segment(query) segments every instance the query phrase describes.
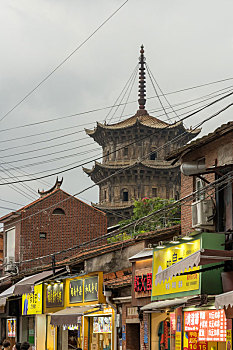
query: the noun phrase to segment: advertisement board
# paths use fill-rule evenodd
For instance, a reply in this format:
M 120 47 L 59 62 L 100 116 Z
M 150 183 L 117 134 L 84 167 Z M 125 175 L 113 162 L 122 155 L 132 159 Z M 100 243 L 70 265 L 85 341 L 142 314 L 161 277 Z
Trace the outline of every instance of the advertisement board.
M 14 337 L 16 337 L 16 319 L 14 318 L 9 318 L 6 320 L 7 324 L 7 334 L 9 338 Z
M 55 307 L 59 307 L 63 306 L 64 302 L 63 283 L 53 283 L 55 284 L 50 284 L 46 285 L 46 307 L 50 308 Z
M 202 342 L 211 341 L 221 341 L 226 342 L 226 323 L 227 323 L 224 310 L 202 310 L 200 311 L 196 311 L 184 312 L 184 331 L 189 333 L 196 332 L 198 335 L 198 341 Z
M 199 290 L 200 286 L 200 278 L 199 273 L 195 273 L 187 275 L 179 275 L 172 278 L 164 281 L 157 285 L 155 283 L 155 278 L 156 274 L 162 271 L 168 267 L 185 258 L 199 250 L 200 250 L 200 239 L 189 242 L 180 244 L 166 248 L 157 250 L 155 248 L 153 255 L 152 293 L 152 300 L 156 300 L 156 297 L 162 296 L 162 298 L 166 298 L 166 295 L 170 295 L 178 293 Z M 199 267 L 195 267 L 191 270 L 190 268 L 189 270 L 194 272 L 200 269 Z
M 38 314 L 42 314 L 42 284 L 38 285 L 35 285 L 34 288 L 34 292 L 32 293 L 23 294 L 22 297 L 22 315 L 29 315 Z

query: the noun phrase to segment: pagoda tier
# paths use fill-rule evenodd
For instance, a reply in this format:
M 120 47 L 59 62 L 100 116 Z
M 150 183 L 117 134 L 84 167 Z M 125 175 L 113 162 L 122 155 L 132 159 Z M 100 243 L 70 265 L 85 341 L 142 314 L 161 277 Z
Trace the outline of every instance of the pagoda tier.
M 140 176 L 145 173 L 148 177 L 152 173 L 154 174 L 155 170 L 159 174 L 168 173 L 168 171 L 172 172 L 174 169 L 175 173 L 179 167 L 179 165 L 172 165 L 170 161 L 158 160 L 150 161 L 149 159 L 144 161 L 129 162 L 127 165 L 120 164 L 118 163 L 113 165 L 96 162 L 92 169 L 84 168 L 83 167 L 83 171 L 96 183 L 97 183 L 103 180 L 108 181 L 107 177 L 111 176 L 112 177 L 118 177 L 127 172 L 127 176 L 130 175 L 135 174 L 136 176 Z M 121 175 L 117 173 L 119 171 Z
M 118 210 L 129 212 L 128 208 L 132 206 L 135 200 L 138 200 L 145 197 L 160 197 L 166 199 L 179 197 L 180 183 L 180 178 L 179 165 L 172 165 L 171 162 L 163 161 L 143 161 L 139 162 L 133 162 L 125 167 L 118 164 L 112 165 L 103 164 L 96 162 L 94 167 L 91 169 L 83 169 L 99 187 L 99 202 L 97 206 L 102 210 L 107 211 L 107 207 L 110 210 Z
M 158 134 L 164 133 L 169 134 L 170 137 L 175 134 L 179 133 L 185 134 L 185 140 L 183 144 L 190 140 L 199 134 L 200 129 L 193 130 L 185 128 L 182 122 L 178 122 L 171 124 L 162 121 L 155 117 L 151 116 L 145 111 L 146 114 L 141 115 L 140 109 L 135 115 L 127 119 L 115 124 L 104 124 L 97 122 L 97 126 L 93 130 L 85 129 L 86 133 L 96 141 L 100 146 L 104 147 L 109 144 L 109 142 L 117 143 L 121 143 L 123 141 L 122 138 L 126 134 L 133 139 L 137 133 L 152 135 L 158 136 Z

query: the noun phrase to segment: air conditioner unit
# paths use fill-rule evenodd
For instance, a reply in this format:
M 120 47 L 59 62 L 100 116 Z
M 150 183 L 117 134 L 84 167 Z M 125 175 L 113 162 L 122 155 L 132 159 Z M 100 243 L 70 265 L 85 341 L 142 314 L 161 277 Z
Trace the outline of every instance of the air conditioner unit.
M 214 224 L 213 221 L 213 204 L 211 200 L 201 200 L 194 202 L 192 205 L 192 227 L 195 228 L 204 228 L 213 229 Z
M 5 257 L 4 260 L 4 268 L 5 272 L 8 272 L 15 271 L 15 258 L 12 256 L 7 256 L 9 257 Z

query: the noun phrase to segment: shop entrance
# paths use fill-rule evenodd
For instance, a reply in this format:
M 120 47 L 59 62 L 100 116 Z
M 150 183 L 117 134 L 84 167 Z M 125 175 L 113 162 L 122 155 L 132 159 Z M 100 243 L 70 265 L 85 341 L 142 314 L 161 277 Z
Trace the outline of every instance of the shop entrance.
M 88 321 L 88 335 L 87 339 L 88 343 L 86 347 L 85 340 L 84 338 L 84 349 L 87 350 L 111 350 L 112 348 L 112 316 L 108 315 L 99 316 L 95 316 L 87 317 Z
M 140 323 L 133 323 L 131 324 L 126 324 L 126 350 L 140 350 Z

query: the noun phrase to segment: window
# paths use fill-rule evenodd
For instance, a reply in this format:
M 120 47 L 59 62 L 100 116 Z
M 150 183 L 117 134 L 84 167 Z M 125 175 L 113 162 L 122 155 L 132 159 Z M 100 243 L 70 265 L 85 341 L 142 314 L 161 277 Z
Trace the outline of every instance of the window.
M 180 192 L 176 191 L 175 196 L 174 200 L 175 198 L 175 200 L 179 200 L 179 196 L 180 198 L 179 193 Z
M 108 199 L 107 198 L 107 192 L 108 191 L 104 190 L 104 200 Z
M 15 228 L 13 228 L 5 232 L 5 257 L 10 257 L 14 258 L 15 256 Z
M 44 232 L 40 232 L 39 234 L 39 238 L 42 239 L 46 239 L 47 235 L 48 234 Z
M 107 160 L 109 160 L 109 156 L 110 152 L 108 151 L 107 150 L 106 159 Z
M 157 188 L 152 188 L 152 197 L 157 197 L 158 196 L 157 193 Z
M 123 190 L 123 201 L 128 201 L 128 190 Z
M 65 214 L 64 210 L 60 208 L 56 208 L 56 210 L 55 208 L 52 214 L 55 215 L 65 215 Z
M 126 146 L 124 149 L 124 156 L 128 156 L 128 148 Z
M 151 153 L 150 156 L 150 160 L 156 160 L 157 158 L 157 151 L 156 153 L 155 151 Z
M 205 184 L 205 183 L 202 179 L 198 178 L 196 178 L 196 191 L 200 191 L 204 188 Z M 197 192 L 196 197 L 196 201 L 200 200 L 204 200 L 205 198 L 205 194 L 206 193 L 202 192 L 203 193 Z

